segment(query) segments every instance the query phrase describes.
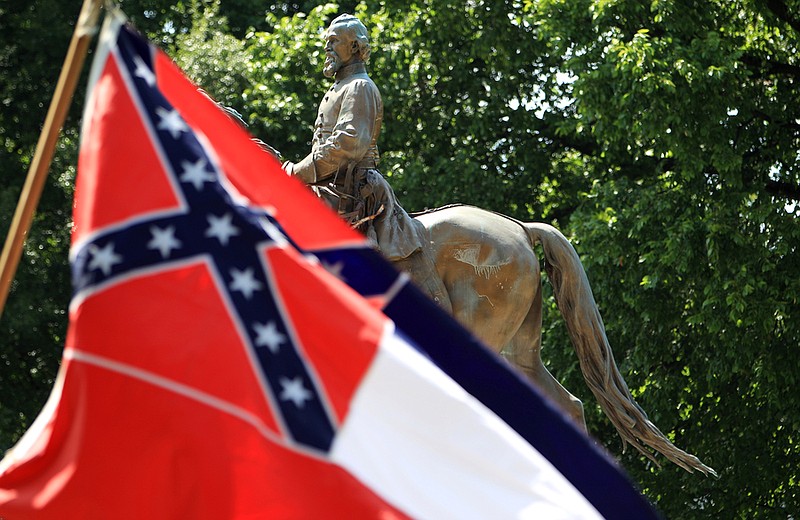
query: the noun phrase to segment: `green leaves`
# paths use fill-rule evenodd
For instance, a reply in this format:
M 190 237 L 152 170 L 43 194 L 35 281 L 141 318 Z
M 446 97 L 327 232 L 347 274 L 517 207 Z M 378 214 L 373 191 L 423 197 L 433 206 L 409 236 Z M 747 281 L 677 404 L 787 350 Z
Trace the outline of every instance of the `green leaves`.
M 307 154 L 318 103 L 330 83 L 320 74 L 324 53 L 321 35 L 334 15 L 354 11 L 369 28 L 373 52 L 369 70 L 382 92 L 385 106 L 381 167 L 407 209 L 417 210 L 455 202 L 471 203 L 525 219 L 552 221 L 571 237 L 586 266 L 618 362 L 632 390 L 653 421 L 680 446 L 698 455 L 721 473 L 719 480 L 702 479 L 671 466 L 655 467 L 631 452 L 621 456 L 622 464 L 668 518 L 785 518 L 800 508 L 798 490 L 800 401 L 794 394 L 800 372 L 800 225 L 800 131 L 798 25 L 791 2 L 652 0 L 512 0 L 500 2 L 442 0 L 361 2 L 345 6 L 316 2 L 280 3 L 125 0 L 122 6 L 135 23 L 169 51 L 186 71 L 213 96 L 243 113 L 251 132 L 296 160 Z M 10 445 L 43 402 L 56 369 L 66 321 L 69 200 L 75 162 L 76 118 L 66 131 L 3 323 L 0 362 L 3 398 L 0 419 L 3 446 Z M 0 11 L 6 43 L 0 57 L 4 111 L 0 111 L 5 189 L 0 191 L 1 215 L 10 215 L 67 42 L 69 29 L 52 19 L 73 19 L 61 4 L 42 0 L 30 8 L 4 6 Z M 548 299 L 543 349 L 550 369 L 586 406 L 590 431 L 616 454 L 620 450 L 614 433 L 585 388 L 554 302 Z

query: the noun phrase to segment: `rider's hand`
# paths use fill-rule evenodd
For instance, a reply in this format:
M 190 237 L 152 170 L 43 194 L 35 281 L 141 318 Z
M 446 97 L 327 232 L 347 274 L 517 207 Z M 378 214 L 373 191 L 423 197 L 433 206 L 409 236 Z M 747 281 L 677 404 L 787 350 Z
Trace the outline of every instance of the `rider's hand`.
M 271 146 L 260 139 L 252 136 L 251 140 L 257 144 L 265 151 L 269 153 L 279 161 L 283 160 L 282 159 L 280 152 Z

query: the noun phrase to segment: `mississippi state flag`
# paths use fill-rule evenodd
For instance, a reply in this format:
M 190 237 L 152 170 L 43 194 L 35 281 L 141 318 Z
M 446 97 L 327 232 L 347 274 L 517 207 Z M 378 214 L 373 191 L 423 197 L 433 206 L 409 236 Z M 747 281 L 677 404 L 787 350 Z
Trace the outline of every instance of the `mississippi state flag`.
M 612 462 L 502 362 L 423 297 L 295 179 L 287 177 L 273 159 L 180 73 L 169 59 L 127 27 L 118 15 L 107 17 L 90 78 L 76 186 L 71 258 L 74 290 L 62 366 L 52 396 L 34 425 L 0 464 L 0 518 L 222 519 L 227 518 L 653 518 L 653 510 Z

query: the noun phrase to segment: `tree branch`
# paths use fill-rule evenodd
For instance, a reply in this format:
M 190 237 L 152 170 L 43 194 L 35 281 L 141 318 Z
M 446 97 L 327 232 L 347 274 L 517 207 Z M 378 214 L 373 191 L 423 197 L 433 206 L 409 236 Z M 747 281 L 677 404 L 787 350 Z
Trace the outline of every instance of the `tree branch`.
M 591 156 L 595 155 L 600 152 L 597 144 L 594 140 L 580 137 L 574 133 L 567 134 L 558 132 L 556 124 L 551 121 L 546 121 L 542 119 L 534 130 L 554 143 L 560 143 L 561 146 L 574 150 L 584 155 Z M 553 119 L 551 116 L 547 119 Z
M 777 125 L 777 126 L 791 130 L 795 132 L 800 132 L 800 124 L 793 121 L 776 121 L 774 117 L 761 110 L 754 110 L 753 115 L 771 124 Z
M 562 224 L 567 220 L 569 220 L 578 207 L 577 205 L 571 205 L 567 206 L 560 206 L 556 208 L 551 209 L 545 216 L 549 221 L 556 221 Z
M 784 182 L 771 179 L 768 179 L 766 183 L 766 191 L 774 195 L 800 202 L 800 186 Z
M 767 60 L 761 58 L 752 54 L 744 54 L 739 60 L 751 70 L 756 78 L 762 78 L 767 75 L 787 75 L 800 78 L 800 66 Z
M 800 33 L 800 19 L 793 17 L 789 10 L 789 8 L 783 0 L 765 0 L 766 7 L 780 20 L 791 26 L 796 32 Z
M 674 158 L 648 158 L 642 157 L 637 160 L 618 164 L 622 175 L 634 180 L 642 177 L 645 173 L 654 171 L 663 172 L 676 168 L 676 162 Z M 594 156 L 599 152 L 599 146 L 591 140 L 578 138 L 574 135 L 559 135 L 555 130 L 554 125 L 543 122 L 537 129 L 540 134 L 565 147 L 570 148 L 585 155 Z M 781 181 L 766 179 L 764 189 L 773 195 L 800 202 L 800 186 Z M 550 217 L 558 219 L 568 216 L 573 212 L 575 208 L 567 208 L 565 211 Z M 758 116 L 772 120 L 767 114 L 759 112 Z M 782 122 L 783 126 L 795 128 L 792 123 Z M 755 176 L 749 176 L 749 182 L 755 182 Z M 800 67 L 797 68 L 800 73 Z

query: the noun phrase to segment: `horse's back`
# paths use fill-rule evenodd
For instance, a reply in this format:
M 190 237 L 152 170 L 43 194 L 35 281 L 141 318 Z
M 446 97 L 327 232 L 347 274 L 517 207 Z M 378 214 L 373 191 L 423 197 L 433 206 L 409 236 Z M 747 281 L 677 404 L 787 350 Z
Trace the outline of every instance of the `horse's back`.
M 430 232 L 432 245 L 436 249 L 437 263 L 440 258 L 447 263 L 447 259 L 452 258 L 477 270 L 478 274 L 496 272 L 501 266 L 516 262 L 526 264 L 525 268 L 535 268 L 536 259 L 529 236 L 523 224 L 503 215 L 471 206 L 457 205 L 428 212 L 415 217 Z
M 452 302 L 454 315 L 494 348 L 499 349 L 508 343 L 526 316 L 539 285 L 538 262 L 526 230 L 520 223 L 502 215 L 470 206 L 451 206 L 414 217 L 430 232 L 431 250 L 437 269 Z

